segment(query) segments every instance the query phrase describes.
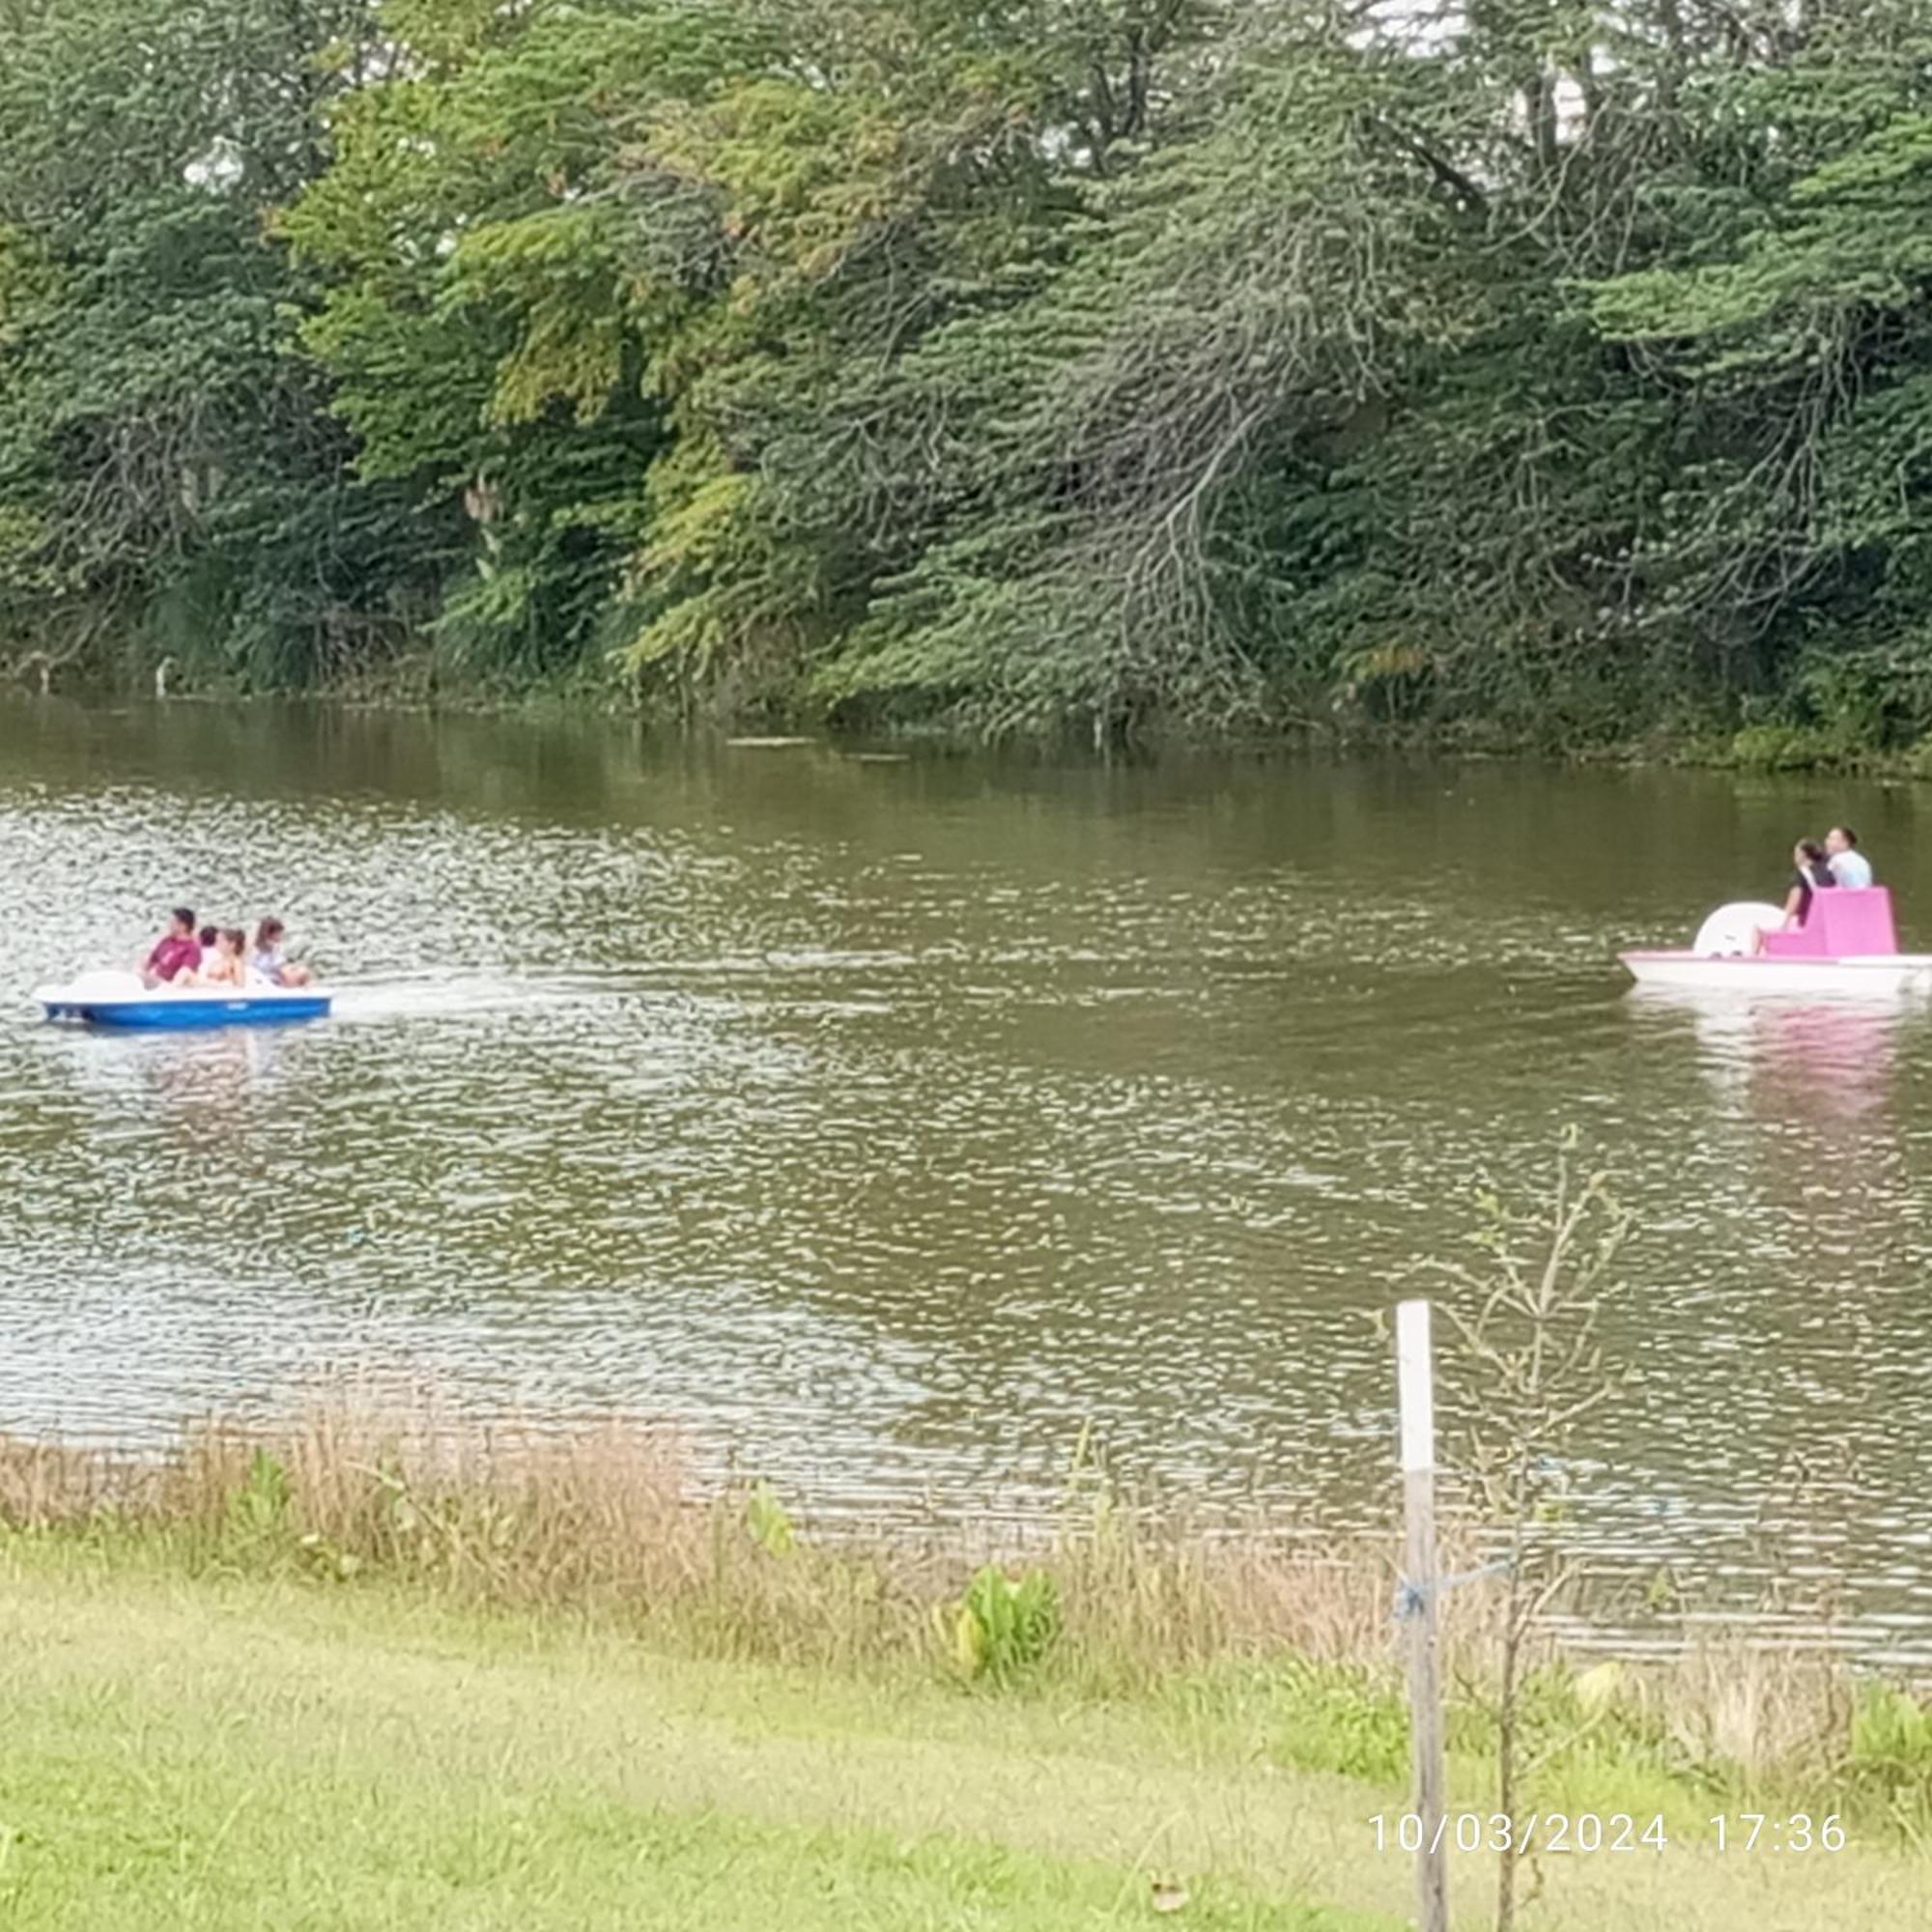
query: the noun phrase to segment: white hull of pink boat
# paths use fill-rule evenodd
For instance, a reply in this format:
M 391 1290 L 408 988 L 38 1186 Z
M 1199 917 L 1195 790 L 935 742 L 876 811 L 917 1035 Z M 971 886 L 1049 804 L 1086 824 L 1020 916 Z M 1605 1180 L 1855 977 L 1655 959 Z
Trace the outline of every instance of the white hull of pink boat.
M 1882 887 L 1821 890 L 1813 895 L 1806 923 L 1797 929 L 1784 929 L 1782 908 L 1766 902 L 1740 902 L 1720 907 L 1707 918 L 1690 949 L 1631 951 L 1618 956 L 1639 985 L 1750 995 L 1896 995 L 1932 989 L 1932 954 L 1904 953 L 1897 949 L 1889 894 Z
M 1895 997 L 1906 992 L 1932 991 L 1932 954 L 1898 953 L 1825 958 L 1710 956 L 1688 951 L 1625 952 L 1619 959 L 1639 985 L 1741 994 L 1745 996 L 1834 995 Z

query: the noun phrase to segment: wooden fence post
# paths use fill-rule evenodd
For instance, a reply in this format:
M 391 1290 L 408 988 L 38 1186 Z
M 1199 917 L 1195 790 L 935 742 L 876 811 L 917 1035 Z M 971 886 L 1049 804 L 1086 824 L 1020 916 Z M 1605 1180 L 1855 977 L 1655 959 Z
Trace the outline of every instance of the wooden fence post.
M 1405 1629 L 1411 1721 L 1414 1808 L 1421 1829 L 1417 1856 L 1417 1922 L 1420 1932 L 1449 1932 L 1443 1726 L 1437 1653 L 1437 1566 L 1435 1486 L 1435 1465 L 1431 1306 L 1425 1298 L 1398 1303 L 1396 1324 L 1401 1452 L 1405 1493 L 1405 1553 L 1401 1605 Z

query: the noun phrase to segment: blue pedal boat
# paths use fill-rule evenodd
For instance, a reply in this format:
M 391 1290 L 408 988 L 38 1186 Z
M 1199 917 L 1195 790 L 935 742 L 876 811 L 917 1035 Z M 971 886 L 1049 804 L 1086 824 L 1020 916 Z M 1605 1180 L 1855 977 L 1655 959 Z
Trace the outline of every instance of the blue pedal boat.
M 39 988 L 35 996 L 49 1020 L 73 1021 L 95 1026 L 145 1030 L 176 1030 L 289 1023 L 326 1017 L 330 1012 L 332 994 L 317 987 L 287 988 L 269 985 L 242 988 L 148 986 L 133 973 L 102 972 L 83 975 L 67 986 Z

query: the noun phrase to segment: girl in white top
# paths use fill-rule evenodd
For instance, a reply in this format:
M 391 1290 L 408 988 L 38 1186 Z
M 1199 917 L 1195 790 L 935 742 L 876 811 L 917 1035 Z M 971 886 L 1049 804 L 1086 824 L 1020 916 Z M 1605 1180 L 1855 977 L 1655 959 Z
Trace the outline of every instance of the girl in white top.
M 251 978 L 270 985 L 284 987 L 299 987 L 311 983 L 312 976 L 306 967 L 285 961 L 280 946 L 286 929 L 278 919 L 265 918 L 257 925 L 253 952 L 248 962 Z

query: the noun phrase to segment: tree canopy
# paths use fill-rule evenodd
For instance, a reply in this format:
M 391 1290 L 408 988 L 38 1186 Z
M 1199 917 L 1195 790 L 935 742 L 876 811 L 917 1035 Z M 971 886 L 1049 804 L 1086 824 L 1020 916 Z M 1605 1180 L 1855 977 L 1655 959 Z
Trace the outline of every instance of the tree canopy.
M 1918 744 L 1932 728 L 1932 12 L 1913 0 L 1484 0 L 1454 10 L 1318 0 L 0 0 L 0 656 L 17 671 L 171 657 L 182 675 L 249 689 L 382 677 L 400 665 L 468 687 L 570 680 L 692 715 L 813 716 L 1008 735 L 1428 730 L 1465 741 L 1590 745 L 1711 729 L 1848 753 Z

